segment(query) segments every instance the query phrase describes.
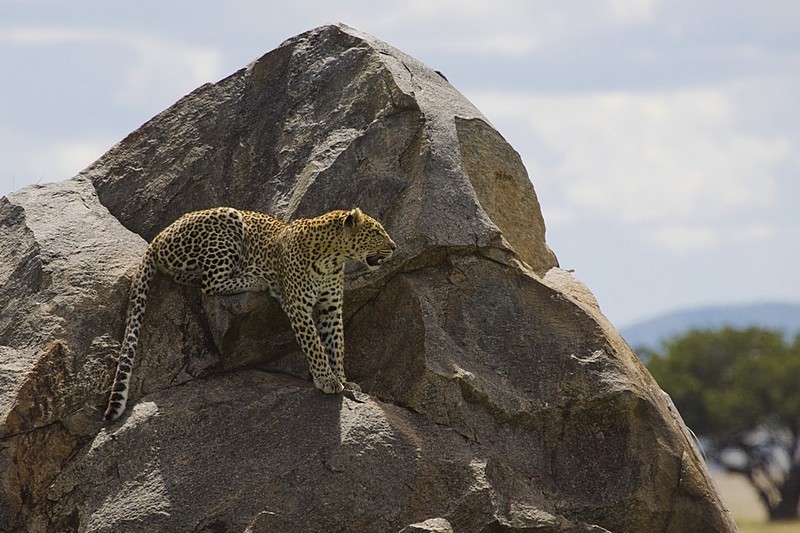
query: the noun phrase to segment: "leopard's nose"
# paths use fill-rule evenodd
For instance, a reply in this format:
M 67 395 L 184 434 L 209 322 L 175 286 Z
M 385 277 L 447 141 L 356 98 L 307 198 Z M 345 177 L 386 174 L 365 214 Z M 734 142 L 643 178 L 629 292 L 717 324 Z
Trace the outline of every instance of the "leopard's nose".
M 390 241 L 391 243 L 391 250 L 394 251 L 396 250 L 396 243 L 395 245 L 394 241 Z

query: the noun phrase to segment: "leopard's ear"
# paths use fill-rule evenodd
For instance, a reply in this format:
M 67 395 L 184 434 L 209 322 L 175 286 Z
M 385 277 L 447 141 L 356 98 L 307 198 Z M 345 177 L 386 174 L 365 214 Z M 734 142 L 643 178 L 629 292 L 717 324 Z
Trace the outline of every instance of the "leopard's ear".
M 344 226 L 347 228 L 354 228 L 362 224 L 364 220 L 364 215 L 360 208 L 355 208 L 348 213 L 346 219 L 345 217 Z

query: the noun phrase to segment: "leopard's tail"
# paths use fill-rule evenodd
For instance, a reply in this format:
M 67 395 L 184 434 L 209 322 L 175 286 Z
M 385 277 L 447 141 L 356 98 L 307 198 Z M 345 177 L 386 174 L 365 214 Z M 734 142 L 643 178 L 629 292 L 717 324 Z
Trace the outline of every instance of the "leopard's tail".
M 126 328 L 120 353 L 114 381 L 111 391 L 107 408 L 104 415 L 105 421 L 111 421 L 116 419 L 124 412 L 128 397 L 133 361 L 138 342 L 146 306 L 148 292 L 156 269 L 155 254 L 148 248 L 135 274 L 131 284 L 129 305 L 127 313 Z

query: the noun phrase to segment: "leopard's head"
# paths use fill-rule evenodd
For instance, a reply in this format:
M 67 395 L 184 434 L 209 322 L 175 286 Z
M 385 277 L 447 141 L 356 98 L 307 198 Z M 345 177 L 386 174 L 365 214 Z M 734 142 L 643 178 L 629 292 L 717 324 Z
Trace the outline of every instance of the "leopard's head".
M 379 222 L 368 215 L 364 214 L 358 207 L 347 213 L 343 221 L 348 258 L 363 263 L 370 270 L 374 270 L 381 266 L 394 252 L 396 245 Z

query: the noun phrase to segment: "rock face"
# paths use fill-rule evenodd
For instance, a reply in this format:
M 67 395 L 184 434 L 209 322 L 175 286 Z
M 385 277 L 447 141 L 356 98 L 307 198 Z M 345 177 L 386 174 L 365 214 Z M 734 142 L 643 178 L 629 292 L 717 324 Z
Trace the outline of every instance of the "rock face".
M 603 316 L 588 289 L 558 265 L 547 245 L 538 200 L 519 157 L 479 112 L 435 72 L 386 44 L 344 26 L 325 26 L 296 37 L 221 82 L 201 87 L 130 135 L 74 180 L 23 189 L 0 201 L 0 475 L 0 531 L 390 532 L 409 531 L 505 532 L 635 532 L 736 531 L 684 426 L 642 365 Z M 218 205 L 261 210 L 289 219 L 358 206 L 382 221 L 399 246 L 396 256 L 376 273 L 349 272 L 345 300 L 348 375 L 365 390 L 351 397 L 322 395 L 309 381 L 307 365 L 276 302 L 264 293 L 211 299 L 157 275 L 152 291 L 133 377 L 129 410 L 117 423 L 105 426 L 101 420 L 122 332 L 130 275 L 149 239 L 183 212 Z

